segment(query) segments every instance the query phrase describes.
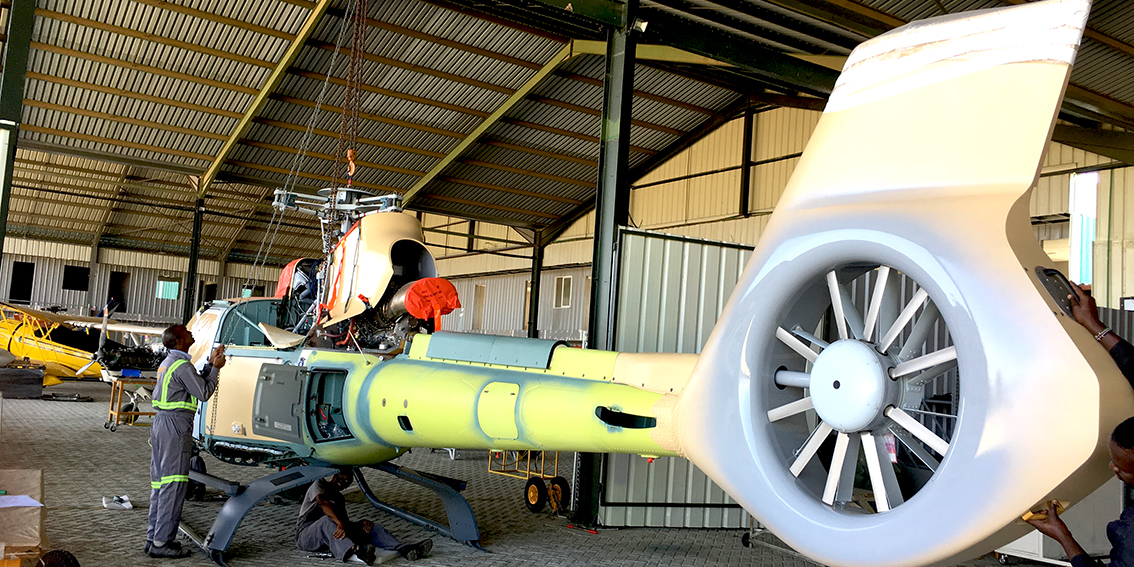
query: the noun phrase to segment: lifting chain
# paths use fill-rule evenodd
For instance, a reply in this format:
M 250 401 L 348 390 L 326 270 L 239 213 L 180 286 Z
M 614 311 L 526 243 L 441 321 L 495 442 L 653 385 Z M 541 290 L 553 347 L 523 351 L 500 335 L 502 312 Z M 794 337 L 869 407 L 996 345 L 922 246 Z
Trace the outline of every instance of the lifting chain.
M 366 50 L 366 38 L 368 5 L 367 0 L 357 0 L 353 17 L 353 25 L 351 46 L 346 78 L 338 145 L 332 178 L 335 186 L 339 185 L 342 162 L 344 156 L 348 162 L 345 174 L 346 186 L 351 188 L 356 166 L 358 129 L 361 93 L 360 85 Z

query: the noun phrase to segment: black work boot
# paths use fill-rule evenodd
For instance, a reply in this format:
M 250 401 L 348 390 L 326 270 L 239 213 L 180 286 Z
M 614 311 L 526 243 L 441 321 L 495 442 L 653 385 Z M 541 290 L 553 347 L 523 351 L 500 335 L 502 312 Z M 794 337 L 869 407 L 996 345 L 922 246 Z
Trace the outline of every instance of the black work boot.
M 151 543 L 150 547 L 148 551 L 148 555 L 155 558 L 180 558 L 187 557 L 191 553 L 189 549 L 184 549 L 180 543 L 176 541 L 170 541 L 160 546 Z
M 423 558 L 427 556 L 431 550 L 433 543 L 431 539 L 426 539 L 416 543 L 401 546 L 397 550 L 403 557 L 410 561 L 415 561 Z

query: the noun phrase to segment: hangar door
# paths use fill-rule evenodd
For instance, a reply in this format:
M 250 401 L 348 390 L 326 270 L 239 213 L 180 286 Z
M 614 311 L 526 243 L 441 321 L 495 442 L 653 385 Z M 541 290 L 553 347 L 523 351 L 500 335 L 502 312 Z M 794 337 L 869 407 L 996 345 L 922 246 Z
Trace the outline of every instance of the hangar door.
M 614 349 L 620 352 L 700 353 L 752 252 L 752 247 L 629 229 L 624 229 L 620 236 L 621 256 Z M 749 526 L 749 515 L 687 459 L 664 457 L 650 462 L 637 455 L 606 455 L 603 464 L 603 488 L 599 519 L 604 526 L 631 526 L 713 528 L 744 528 Z

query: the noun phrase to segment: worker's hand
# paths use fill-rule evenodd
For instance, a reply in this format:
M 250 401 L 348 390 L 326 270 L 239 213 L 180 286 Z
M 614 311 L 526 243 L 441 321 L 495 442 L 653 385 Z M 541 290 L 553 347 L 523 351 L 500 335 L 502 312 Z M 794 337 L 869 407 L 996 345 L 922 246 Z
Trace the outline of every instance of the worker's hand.
M 1073 317 L 1091 333 L 1096 334 L 1104 328 L 1103 323 L 1099 320 L 1096 302 L 1090 293 L 1090 287 L 1071 283 L 1072 288 L 1074 293 L 1069 295 Z
M 341 540 L 346 538 L 346 532 L 343 525 L 338 525 L 336 530 L 333 534 L 333 538 Z
M 1059 517 L 1056 507 L 1058 500 L 1053 500 L 1048 503 L 1048 507 L 1046 511 L 1026 521 L 1042 533 L 1058 541 L 1063 541 L 1063 538 L 1071 536 L 1069 530 L 1065 524 Z
M 226 363 L 225 350 L 225 345 L 218 345 L 211 354 L 209 360 L 210 364 L 215 368 L 220 369 L 224 367 Z
M 363 534 L 368 534 L 374 529 L 374 525 L 371 521 L 367 520 L 362 520 L 360 523 Z

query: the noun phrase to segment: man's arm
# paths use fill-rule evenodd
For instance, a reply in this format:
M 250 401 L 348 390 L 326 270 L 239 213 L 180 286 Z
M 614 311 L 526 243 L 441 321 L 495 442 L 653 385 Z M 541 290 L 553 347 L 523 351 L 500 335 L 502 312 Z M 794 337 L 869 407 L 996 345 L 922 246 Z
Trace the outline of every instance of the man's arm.
M 1124 340 L 1104 325 L 1099 318 L 1096 303 L 1089 290 L 1072 283 L 1073 292 L 1069 297 L 1071 304 L 1073 317 L 1089 332 L 1096 337 L 1097 341 L 1109 352 L 1120 370 L 1134 388 L 1134 345 Z
M 1066 555 L 1071 561 L 1072 567 L 1103 567 L 1103 562 L 1091 558 L 1074 538 L 1065 524 L 1059 517 L 1055 507 L 1056 501 L 1050 501 L 1046 515 L 1042 517 L 1035 516 L 1027 521 L 1043 534 L 1049 536 L 1061 545 Z
M 211 353 L 208 361 L 204 366 L 199 374 L 189 365 L 183 366 L 185 374 L 180 377 L 185 388 L 191 395 L 199 400 L 208 400 L 217 388 L 219 370 L 224 367 L 226 360 L 224 353 L 225 345 L 220 345 Z
M 350 525 L 349 518 L 345 508 L 342 503 L 341 499 L 335 499 L 329 498 L 324 494 L 321 493 L 316 496 L 316 502 L 320 507 L 324 514 L 332 520 L 336 524 L 337 528 L 333 536 L 337 539 L 343 539 L 347 536 L 346 532 Z

